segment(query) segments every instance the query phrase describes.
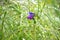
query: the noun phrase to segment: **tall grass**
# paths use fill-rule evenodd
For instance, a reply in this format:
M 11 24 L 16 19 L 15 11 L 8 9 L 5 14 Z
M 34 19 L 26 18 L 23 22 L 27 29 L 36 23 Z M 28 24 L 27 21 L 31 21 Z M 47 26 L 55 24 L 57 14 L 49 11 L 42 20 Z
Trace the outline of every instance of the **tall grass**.
M 57 2 L 60 0 L 56 1 L 58 0 L 11 0 L 7 1 L 9 0 L 3 0 L 5 1 L 0 1 L 4 3 L 1 3 L 0 8 L 0 40 L 60 40 L 60 14 L 59 16 L 60 12 L 60 4 Z M 35 15 L 34 19 L 35 19 L 36 23 L 34 23 L 34 20 L 32 20 L 27 19 L 27 17 L 29 12 L 31 12 L 35 13 Z

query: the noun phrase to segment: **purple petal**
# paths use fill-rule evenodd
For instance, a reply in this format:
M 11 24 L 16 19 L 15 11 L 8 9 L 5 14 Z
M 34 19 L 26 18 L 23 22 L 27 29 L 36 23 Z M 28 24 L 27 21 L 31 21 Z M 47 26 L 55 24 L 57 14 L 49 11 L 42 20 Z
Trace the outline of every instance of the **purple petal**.
M 29 19 L 33 19 L 34 17 L 34 13 L 30 12 L 29 13 L 29 14 L 27 18 Z
M 29 19 L 33 19 L 33 17 L 31 16 L 26 17 Z

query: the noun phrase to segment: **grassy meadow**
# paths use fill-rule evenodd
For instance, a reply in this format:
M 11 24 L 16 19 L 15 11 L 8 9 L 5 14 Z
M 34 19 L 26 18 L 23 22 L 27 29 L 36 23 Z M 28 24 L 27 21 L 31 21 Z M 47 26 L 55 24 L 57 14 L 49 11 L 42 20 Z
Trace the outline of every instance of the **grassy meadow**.
M 60 0 L 0 0 L 0 40 L 60 40 Z M 35 20 L 31 20 L 27 19 L 28 14 L 29 12 L 33 12 L 35 14 L 34 19 Z

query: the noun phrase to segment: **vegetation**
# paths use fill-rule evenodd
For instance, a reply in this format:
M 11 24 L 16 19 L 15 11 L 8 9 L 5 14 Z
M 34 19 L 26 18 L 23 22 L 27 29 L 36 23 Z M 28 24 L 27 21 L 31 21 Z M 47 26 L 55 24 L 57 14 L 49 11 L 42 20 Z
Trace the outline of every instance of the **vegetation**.
M 60 40 L 60 1 L 58 0 L 0 0 L 0 40 Z M 33 12 L 35 14 L 34 19 L 35 20 L 31 20 L 27 19 L 28 14 L 29 12 Z

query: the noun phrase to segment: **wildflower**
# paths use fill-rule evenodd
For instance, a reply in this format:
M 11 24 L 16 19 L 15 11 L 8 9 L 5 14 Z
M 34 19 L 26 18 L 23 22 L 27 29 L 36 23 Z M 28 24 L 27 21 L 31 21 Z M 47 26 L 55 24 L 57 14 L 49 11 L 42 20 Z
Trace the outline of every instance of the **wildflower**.
M 29 14 L 27 18 L 30 19 L 34 19 L 34 13 L 30 12 L 29 13 Z

